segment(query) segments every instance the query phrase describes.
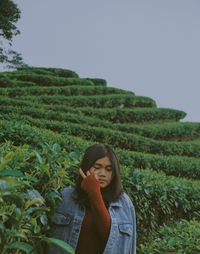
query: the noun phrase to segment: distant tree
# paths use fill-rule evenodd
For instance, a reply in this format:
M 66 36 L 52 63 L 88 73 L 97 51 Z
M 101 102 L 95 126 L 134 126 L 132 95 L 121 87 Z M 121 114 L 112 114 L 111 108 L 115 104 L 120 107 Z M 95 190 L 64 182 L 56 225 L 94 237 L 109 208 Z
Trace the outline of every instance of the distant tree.
M 17 5 L 11 0 L 0 0 L 0 63 L 7 64 L 8 64 L 7 67 L 10 68 L 16 68 L 24 64 L 22 58 L 21 54 L 11 49 L 7 50 L 3 47 L 3 40 L 6 40 L 9 44 L 10 48 L 12 46 L 12 42 L 13 36 L 20 34 L 20 32 L 17 28 L 15 24 L 19 20 L 21 12 L 20 11 Z

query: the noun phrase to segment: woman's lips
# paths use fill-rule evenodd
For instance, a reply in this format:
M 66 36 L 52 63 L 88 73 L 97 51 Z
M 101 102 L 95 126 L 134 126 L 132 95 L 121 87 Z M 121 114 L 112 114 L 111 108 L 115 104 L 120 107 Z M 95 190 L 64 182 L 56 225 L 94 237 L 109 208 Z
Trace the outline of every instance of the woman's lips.
M 101 179 L 97 180 L 100 182 L 98 183 L 106 183 L 106 180 Z

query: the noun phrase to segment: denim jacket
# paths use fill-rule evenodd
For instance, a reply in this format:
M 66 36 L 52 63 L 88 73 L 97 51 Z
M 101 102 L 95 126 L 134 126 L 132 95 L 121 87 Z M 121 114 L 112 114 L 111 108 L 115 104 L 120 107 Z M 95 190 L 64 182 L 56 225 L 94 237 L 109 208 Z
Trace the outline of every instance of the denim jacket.
M 133 205 L 130 199 L 126 193 L 123 193 L 117 201 L 111 202 L 108 209 L 111 217 L 111 226 L 109 235 L 103 254 L 136 254 L 136 221 L 135 210 Z M 83 219 L 85 214 L 85 210 L 80 209 L 79 205 L 75 203 L 71 195 L 74 189 L 72 188 L 64 188 L 61 193 L 62 193 L 63 202 L 60 202 L 57 206 L 55 214 L 53 218 L 52 233 L 52 237 L 60 239 L 68 243 L 75 251 L 78 241 L 80 232 Z M 48 250 L 48 254 L 65 254 L 67 253 L 63 250 L 54 246 L 50 246 L 52 247 Z

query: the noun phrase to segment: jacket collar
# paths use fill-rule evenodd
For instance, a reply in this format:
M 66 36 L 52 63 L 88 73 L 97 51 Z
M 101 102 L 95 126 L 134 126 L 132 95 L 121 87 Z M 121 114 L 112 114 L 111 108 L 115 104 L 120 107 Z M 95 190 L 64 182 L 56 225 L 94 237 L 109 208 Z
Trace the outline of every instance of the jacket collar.
M 117 201 L 113 201 L 110 203 L 110 207 L 123 207 L 123 206 L 121 198 L 120 197 Z

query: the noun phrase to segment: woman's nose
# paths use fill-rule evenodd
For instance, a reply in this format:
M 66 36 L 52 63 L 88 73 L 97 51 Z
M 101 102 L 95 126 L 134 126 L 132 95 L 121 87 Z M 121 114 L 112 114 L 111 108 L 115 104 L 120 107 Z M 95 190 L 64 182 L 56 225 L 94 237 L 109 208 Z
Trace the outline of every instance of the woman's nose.
M 99 173 L 100 175 L 105 176 L 106 174 L 106 170 L 103 168 L 102 167 Z

